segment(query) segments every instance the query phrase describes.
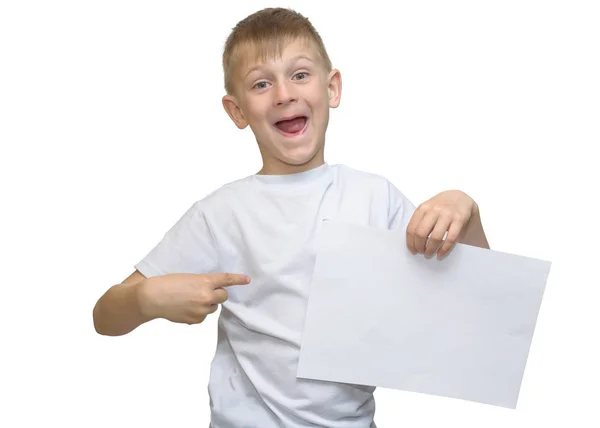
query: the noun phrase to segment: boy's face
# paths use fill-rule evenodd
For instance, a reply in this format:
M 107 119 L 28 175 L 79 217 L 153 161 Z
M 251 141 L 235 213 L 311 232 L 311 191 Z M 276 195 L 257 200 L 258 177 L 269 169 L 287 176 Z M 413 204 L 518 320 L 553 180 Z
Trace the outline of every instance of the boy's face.
M 329 108 L 334 108 L 339 105 L 341 93 L 341 77 L 339 71 L 333 69 L 329 74 L 318 58 L 316 51 L 303 41 L 297 40 L 287 45 L 282 53 L 282 57 L 265 62 L 244 62 L 237 70 L 235 95 L 226 95 L 223 99 L 224 108 L 240 130 L 249 125 L 257 140 L 263 160 L 263 167 L 260 174 L 286 174 L 306 171 L 324 164 L 324 149 L 325 135 L 329 118 Z

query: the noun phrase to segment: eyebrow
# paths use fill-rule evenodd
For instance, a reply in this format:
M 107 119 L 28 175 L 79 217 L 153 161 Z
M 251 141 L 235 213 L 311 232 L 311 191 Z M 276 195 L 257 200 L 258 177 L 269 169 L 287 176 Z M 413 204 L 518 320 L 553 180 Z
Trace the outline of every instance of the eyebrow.
M 301 59 L 303 59 L 307 60 L 312 63 L 314 63 L 314 60 L 304 54 L 300 54 L 296 56 L 292 58 L 291 58 L 289 62 L 293 64 L 297 62 Z M 244 77 L 245 80 L 252 72 L 253 72 L 258 70 L 264 66 L 264 64 L 262 64 L 254 67 L 249 70 Z

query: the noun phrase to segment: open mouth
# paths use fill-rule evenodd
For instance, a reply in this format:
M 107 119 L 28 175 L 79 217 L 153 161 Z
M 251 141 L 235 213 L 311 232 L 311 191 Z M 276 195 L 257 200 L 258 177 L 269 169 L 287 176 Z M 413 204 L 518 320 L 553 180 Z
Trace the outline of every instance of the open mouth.
M 275 123 L 275 127 L 279 130 L 279 132 L 288 137 L 292 137 L 302 135 L 305 131 L 307 127 L 308 119 L 306 116 L 297 116 L 292 118 L 284 120 L 279 121 Z

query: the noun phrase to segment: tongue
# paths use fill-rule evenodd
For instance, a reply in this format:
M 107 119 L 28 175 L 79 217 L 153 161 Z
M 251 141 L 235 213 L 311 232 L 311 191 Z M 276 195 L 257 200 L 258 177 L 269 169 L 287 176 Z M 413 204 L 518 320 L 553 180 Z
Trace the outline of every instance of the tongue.
M 287 133 L 296 133 L 300 131 L 304 128 L 306 121 L 306 117 L 300 117 L 295 119 L 284 121 L 278 122 L 277 125 L 278 128 Z

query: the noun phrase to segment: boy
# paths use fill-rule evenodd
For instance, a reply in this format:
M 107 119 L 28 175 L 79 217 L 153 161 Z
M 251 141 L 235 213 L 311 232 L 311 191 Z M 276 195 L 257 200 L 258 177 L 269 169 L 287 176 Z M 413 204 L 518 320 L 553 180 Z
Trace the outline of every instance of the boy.
M 212 428 L 332 427 L 359 428 L 374 427 L 373 387 L 296 379 L 296 370 L 309 288 L 316 253 L 315 241 L 322 219 L 330 218 L 381 228 L 406 230 L 409 250 L 416 254 L 445 256 L 456 241 L 488 248 L 475 201 L 459 190 L 440 193 L 416 209 L 387 179 L 339 165 L 333 167 L 324 162 L 324 144 L 330 109 L 339 106 L 341 93 L 341 72 L 333 69 L 320 36 L 306 18 L 290 10 L 269 8 L 258 12 L 238 23 L 227 40 L 223 56 L 226 95 L 222 98 L 224 109 L 238 128 L 252 128 L 264 163 L 259 173 L 227 184 L 193 205 L 138 265 L 134 273 L 99 299 L 94 310 L 94 324 L 100 335 L 123 335 L 151 319 L 162 318 L 181 323 L 200 323 L 221 304 L 217 349 L 211 368 L 209 387 Z

